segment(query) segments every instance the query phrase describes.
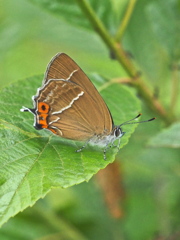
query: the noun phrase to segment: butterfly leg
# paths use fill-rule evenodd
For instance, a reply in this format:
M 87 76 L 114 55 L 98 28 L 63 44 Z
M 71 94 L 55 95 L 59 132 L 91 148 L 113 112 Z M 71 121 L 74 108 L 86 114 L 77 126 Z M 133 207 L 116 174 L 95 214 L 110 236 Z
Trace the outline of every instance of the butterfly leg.
M 112 147 L 117 147 L 118 151 L 120 150 L 120 139 L 119 137 L 118 144 L 116 146 L 113 141 L 112 145 L 111 143 L 111 147 L 114 146 Z
M 110 147 L 118 147 L 119 143 L 118 145 L 113 144 L 115 143 L 113 142 Z
M 118 144 L 116 145 L 115 146 L 113 141 L 111 145 L 111 146 L 116 147 L 117 147 L 118 151 L 120 150 L 120 141 L 121 137 L 126 133 L 124 132 L 122 132 L 122 133 L 118 139 Z
M 106 152 L 108 148 L 106 148 L 108 147 L 104 148 L 103 152 L 104 160 L 108 159 L 106 157 Z
M 115 146 L 114 141 L 116 140 L 112 141 L 109 147 L 110 148 L 115 147 L 119 148 L 119 141 L 117 146 L 116 144 Z
M 84 145 L 79 149 L 78 149 L 74 152 L 80 152 L 86 147 L 89 142 L 89 141 L 90 140 L 86 141 Z
M 117 146 L 119 152 L 120 149 L 120 139 L 119 137 L 118 145 Z
M 106 157 L 106 153 L 109 148 L 111 148 L 112 144 L 110 145 L 108 144 L 110 143 L 106 144 L 105 149 L 104 147 L 103 152 L 104 160 L 108 159 Z M 109 145 L 109 146 L 108 147 L 108 145 Z
M 120 139 L 119 137 L 118 145 L 114 145 L 114 141 L 112 142 L 111 143 L 108 147 L 108 143 L 106 146 L 103 151 L 104 155 L 104 160 L 106 160 L 106 152 L 109 148 L 113 147 L 117 147 L 119 152 L 120 147 Z

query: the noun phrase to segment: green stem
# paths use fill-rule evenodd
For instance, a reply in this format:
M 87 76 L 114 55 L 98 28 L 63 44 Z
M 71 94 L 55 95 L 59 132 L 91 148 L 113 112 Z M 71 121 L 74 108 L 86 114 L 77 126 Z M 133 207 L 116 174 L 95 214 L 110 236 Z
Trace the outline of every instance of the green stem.
M 131 81 L 133 81 L 129 78 L 114 78 L 116 79 L 111 79 L 111 81 L 108 81 L 99 87 L 98 88 L 99 93 L 100 92 L 105 89 L 112 85 L 112 84 L 116 83 L 131 84 Z
M 76 1 L 82 10 L 82 11 L 89 20 L 92 25 L 97 33 L 101 36 L 102 39 L 110 50 L 111 51 L 115 54 L 117 59 L 122 65 L 127 72 L 132 77 L 136 76 L 136 70 L 131 63 L 128 58 L 126 54 L 123 50 L 120 44 L 117 44 L 117 43 L 110 35 L 101 21 L 97 16 L 93 9 L 91 7 L 87 0 L 77 0 Z
M 130 0 L 125 14 L 123 19 L 120 25 L 120 27 L 119 27 L 115 36 L 115 40 L 118 42 L 120 42 L 122 38 L 122 36 L 123 36 L 128 24 L 133 12 L 135 5 L 137 1 L 138 0 Z
M 178 63 L 174 63 L 174 65 L 172 71 L 173 75 L 172 73 L 172 88 L 171 95 L 170 110 L 173 115 L 174 111 L 176 108 L 179 92 L 179 78 L 180 80 L 179 76 Z
M 167 126 L 172 124 L 174 122 L 175 118 L 172 114 L 168 114 L 162 105 L 158 100 L 159 99 L 154 98 L 152 93 L 143 81 L 142 79 L 138 79 L 136 80 L 131 82 L 131 83 L 137 90 L 142 99 L 145 101 L 148 106 L 156 115 L 160 117 Z
M 115 54 L 117 60 L 124 68 L 128 74 L 128 75 L 132 77 L 132 79 L 131 83 L 137 90 L 139 94 L 150 108 L 151 109 L 164 121 L 166 125 L 170 125 L 174 120 L 173 116 L 171 114 L 167 114 L 166 110 L 164 108 L 158 100 L 153 98 L 153 95 L 146 84 L 141 78 L 137 78 L 138 72 L 132 63 L 127 56 L 127 55 L 122 48 L 122 46 L 114 40 L 106 29 L 102 22 L 97 16 L 96 14 L 90 5 L 88 1 L 84 0 L 76 0 L 77 3 L 96 31 L 101 37 L 104 42 L 110 50 L 111 51 Z

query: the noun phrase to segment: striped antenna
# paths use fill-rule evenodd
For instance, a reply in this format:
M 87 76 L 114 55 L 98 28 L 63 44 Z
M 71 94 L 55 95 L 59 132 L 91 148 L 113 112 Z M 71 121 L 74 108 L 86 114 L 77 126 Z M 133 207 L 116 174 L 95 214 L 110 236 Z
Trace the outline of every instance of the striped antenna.
M 141 113 L 139 114 L 134 118 L 125 122 L 118 126 L 121 127 L 122 125 L 133 124 L 142 123 L 152 121 L 156 119 L 155 117 L 147 120 L 136 122 L 130 122 L 137 119 L 142 115 Z

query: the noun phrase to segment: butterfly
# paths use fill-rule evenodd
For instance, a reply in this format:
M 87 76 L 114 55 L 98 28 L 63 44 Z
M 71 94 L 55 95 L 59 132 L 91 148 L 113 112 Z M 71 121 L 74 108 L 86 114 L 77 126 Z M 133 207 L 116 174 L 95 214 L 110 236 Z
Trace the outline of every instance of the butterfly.
M 58 53 L 50 62 L 47 68 L 42 85 L 37 91 L 36 95 L 32 97 L 34 106 L 34 108 L 23 107 L 20 111 L 27 112 L 25 111 L 31 112 L 34 116 L 34 126 L 37 130 L 46 129 L 63 138 L 79 141 L 83 141 L 86 143 L 76 152 L 80 152 L 87 144 L 96 145 L 104 148 L 103 152 L 104 154 L 104 159 L 106 159 L 106 152 L 109 147 L 114 146 L 114 141 L 119 140 L 117 147 L 120 148 L 120 139 L 124 134 L 121 127 L 126 124 L 132 124 L 131 121 L 136 119 L 142 114 L 138 114 L 136 117 L 117 126 L 114 124 L 112 116 L 105 102 L 91 81 L 79 66 L 69 56 L 64 53 Z M 151 121 L 156 118 L 153 118 L 146 121 Z

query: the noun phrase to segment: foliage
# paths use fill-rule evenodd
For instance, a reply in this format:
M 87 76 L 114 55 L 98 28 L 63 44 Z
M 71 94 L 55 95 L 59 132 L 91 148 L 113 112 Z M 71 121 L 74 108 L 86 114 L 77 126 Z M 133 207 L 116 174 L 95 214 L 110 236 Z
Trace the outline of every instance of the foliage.
M 0 160 L 1 164 L 0 173 L 0 225 L 4 224 L 12 216 L 20 213 L 1 227 L 0 234 L 1 239 L 104 239 L 131 239 L 135 240 L 154 239 L 159 235 L 164 239 L 169 236 L 178 237 L 179 225 L 179 209 L 178 202 L 180 197 L 179 186 L 179 125 L 178 118 L 180 113 L 179 82 L 180 43 L 179 39 L 180 13 L 180 2 L 176 0 L 163 1 L 133 0 L 128 1 L 62 0 L 32 0 L 26 1 L 18 0 L 16 9 L 11 1 L 4 1 L 1 12 L 2 24 L 0 28 L 3 37 L 1 41 L 1 56 L 3 69 L 0 74 L 2 88 L 0 98 L 1 103 L 0 114 Z M 136 125 L 128 125 L 123 127 L 126 133 L 123 137 L 121 143 L 121 149 L 117 156 L 117 149 L 110 149 L 107 154 L 107 161 L 103 160 L 102 150 L 87 146 L 80 154 L 74 151 L 83 144 L 62 139 L 55 136 L 46 131 L 38 131 L 33 128 L 33 116 L 28 113 L 22 113 L 18 110 L 23 106 L 31 107 L 31 96 L 36 94 L 36 90 L 41 84 L 43 76 L 36 74 L 44 71 L 49 58 L 59 51 L 66 52 L 85 70 L 105 100 L 112 114 L 115 123 L 119 124 L 134 117 L 139 113 L 141 108 L 144 116 L 142 120 L 156 116 L 156 122 L 140 124 L 133 135 Z M 123 173 L 118 175 L 119 182 L 123 175 L 123 183 L 127 198 L 120 194 L 120 198 L 124 199 L 124 216 L 120 219 L 115 219 L 108 210 L 109 203 L 104 201 L 103 189 L 99 179 L 91 177 L 116 159 L 119 163 L 119 167 Z M 24 79 L 6 86 L 6 82 L 19 79 Z M 107 194 L 108 181 L 105 186 L 105 197 Z M 49 193 L 44 200 L 36 201 Z M 59 187 L 68 189 L 50 189 Z M 27 206 L 34 206 L 23 211 Z M 6 57 L 5 52 L 11 48 Z M 20 14 L 22 9 L 26 14 Z M 6 10 L 9 14 L 7 21 Z M 111 54 L 116 60 L 112 61 Z M 108 182 L 113 183 L 111 177 Z M 29 75 L 33 77 L 25 78 Z

